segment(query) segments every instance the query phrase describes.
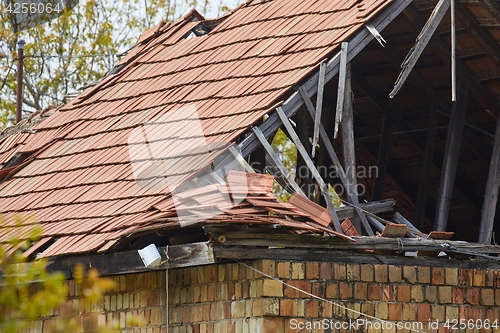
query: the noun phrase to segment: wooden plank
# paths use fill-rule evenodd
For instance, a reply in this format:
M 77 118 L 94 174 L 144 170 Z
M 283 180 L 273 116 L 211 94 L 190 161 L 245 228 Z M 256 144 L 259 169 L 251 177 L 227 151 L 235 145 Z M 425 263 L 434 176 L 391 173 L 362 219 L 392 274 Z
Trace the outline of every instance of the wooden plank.
M 279 157 L 272 147 L 266 139 L 263 134 L 259 127 L 252 127 L 252 129 L 266 151 L 280 171 L 287 183 L 290 185 L 294 192 L 296 192 L 305 197 L 305 195 L 293 178 L 293 175 L 291 175 L 282 163 Z
M 363 203 L 358 206 L 364 211 L 374 214 L 388 212 L 392 211 L 395 202 L 392 198 L 379 201 L 375 202 Z M 336 209 L 337 214 L 341 220 L 348 218 L 352 218 L 358 216 L 357 212 L 355 208 L 351 206 L 343 206 L 343 207 Z
M 394 98 L 397 93 L 401 88 L 408 77 L 420 56 L 423 51 L 430 40 L 436 29 L 450 6 L 450 0 L 439 0 L 439 1 L 434 9 L 425 25 L 418 36 L 415 44 L 409 52 L 401 65 L 402 70 L 394 85 L 394 89 L 390 92 L 389 97 Z
M 346 79 L 342 126 L 342 140 L 344 163 L 344 168 L 349 187 L 348 189 L 353 195 L 357 195 L 356 165 L 356 161 L 354 139 L 353 114 L 353 109 L 351 83 L 351 64 L 348 62 L 346 72 Z M 354 203 L 349 195 L 348 198 L 349 202 Z
M 422 257 L 416 257 L 412 258 L 403 256 L 366 254 L 353 251 L 336 251 L 316 249 L 316 250 L 296 248 L 252 248 L 241 246 L 228 247 L 222 246 L 214 247 L 215 256 L 219 259 L 234 259 L 238 260 L 253 259 L 265 259 L 287 261 L 309 261 L 313 260 L 323 262 L 340 262 L 351 263 L 374 264 L 383 264 L 401 266 L 442 267 L 446 267 L 466 269 L 485 269 L 487 268 L 498 269 L 498 261 L 490 260 L 470 260 L 448 259 L 444 260 L 440 258 Z
M 500 118 L 498 118 L 497 122 L 492 155 L 490 163 L 485 195 L 482 210 L 481 223 L 480 225 L 479 238 L 478 242 L 490 245 L 492 236 L 498 198 L 500 183 Z
M 118 275 L 166 269 L 203 265 L 210 264 L 215 262 L 212 249 L 207 242 L 201 242 L 188 244 L 163 247 L 158 248 L 159 252 L 162 257 L 162 264 L 156 268 L 149 268 L 145 267 L 137 250 L 112 253 L 81 255 L 63 258 L 49 258 L 47 269 L 49 271 L 60 271 L 64 273 L 68 279 L 73 278 L 74 268 L 77 263 L 82 263 L 88 269 L 92 267 L 97 269 L 102 276 Z M 166 254 L 168 252 L 168 261 Z
M 417 229 L 421 227 L 425 214 L 425 211 L 427 202 L 430 177 L 433 161 L 434 150 L 437 122 L 437 114 L 434 108 L 431 108 L 429 118 L 429 122 L 426 141 L 421 174 L 415 205 L 413 223 Z
M 371 24 L 380 32 L 401 13 L 413 0 L 394 0 L 380 13 L 376 17 L 371 20 Z M 349 46 L 347 60 L 349 62 L 371 42 L 374 37 L 367 29 L 363 29 L 352 38 L 349 42 Z M 297 92 L 289 97 L 283 104 L 283 109 L 288 118 L 290 117 L 303 105 L 303 100 Z M 278 129 L 280 125 L 279 117 L 276 113 L 272 113 L 269 117 L 260 127 L 265 137 L 268 137 Z M 261 144 L 253 133 L 245 138 L 239 145 L 241 148 L 241 152 L 244 158 Z M 325 78 L 325 83 L 329 82 L 338 72 L 340 61 L 340 55 L 338 54 L 327 62 Z M 313 96 L 317 91 L 317 85 L 319 73 L 315 72 L 302 86 L 309 96 Z
M 394 119 L 392 115 L 384 115 L 383 119 L 383 123 L 382 136 L 380 142 L 377 160 L 377 176 L 374 183 L 371 196 L 371 200 L 374 201 L 380 200 L 382 195 L 384 183 L 385 178 L 387 170 L 387 164 L 389 159 L 389 155 L 394 122 Z
M 444 158 L 441 170 L 441 176 L 436 213 L 434 229 L 438 231 L 446 231 L 446 227 L 449 213 L 449 209 L 451 201 L 459 154 L 461 145 L 465 119 L 469 84 L 467 80 L 466 82 L 459 82 L 459 93 L 458 100 L 454 102 L 448 132 Z
M 344 104 L 346 87 L 347 69 L 347 58 L 348 42 L 343 42 L 341 45 L 341 51 L 340 62 L 338 87 L 337 98 L 336 113 L 334 129 L 334 139 L 338 138 L 337 137 L 338 131 L 339 126 L 342 121 L 342 119 Z
M 352 196 L 358 197 L 358 193 L 356 171 L 356 160 L 354 139 L 353 110 L 353 100 L 354 98 L 351 85 L 352 81 L 351 74 L 351 63 L 347 63 L 346 68 L 346 79 L 344 95 L 344 101 L 342 121 L 341 131 L 342 133 L 342 146 L 343 152 L 344 168 L 348 182 L 348 186 L 345 190 L 352 195 L 347 195 L 347 200 L 352 204 L 357 204 L 351 200 Z M 358 218 L 353 218 L 352 223 L 358 232 L 362 231 L 361 220 Z
M 317 97 L 315 114 L 312 145 L 312 150 L 311 155 L 314 159 L 317 145 L 318 145 L 319 133 L 319 126 L 321 123 L 321 117 L 323 104 L 323 100 L 325 80 L 326 64 L 321 62 L 319 72 Z
M 342 232 L 341 226 L 330 196 L 329 191 L 327 186 L 321 177 L 313 162 L 310 158 L 286 115 L 281 107 L 277 107 L 277 112 L 290 137 L 295 144 L 298 150 L 319 186 L 321 192 L 326 202 L 329 211 L 333 220 L 334 227 L 337 232 Z
M 340 162 L 326 131 L 320 123 L 320 136 L 323 143 L 330 157 L 330 158 L 336 169 L 340 179 L 345 188 L 350 188 L 351 184 L 348 179 Z M 359 201 L 356 194 L 347 192 L 348 196 L 352 202 L 361 220 L 363 226 L 368 235 L 373 236 L 374 234 L 365 216 L 359 208 Z M 299 88 L 299 93 L 302 97 L 311 117 L 314 117 L 314 109 L 310 100 L 309 96 L 307 96 L 307 92 L 301 88 Z
M 346 239 L 316 234 L 317 235 L 306 234 L 298 235 L 276 232 L 276 229 L 269 229 L 266 233 L 264 229 L 259 232 L 249 232 L 248 229 L 237 231 L 233 230 L 229 231 L 225 227 L 211 225 L 203 227 L 207 232 L 212 235 L 214 239 L 224 239 L 223 243 L 217 242 L 227 247 L 240 246 L 247 246 L 297 248 L 314 250 L 319 249 L 338 250 L 354 252 L 358 250 L 390 250 L 392 251 L 404 249 L 408 251 L 446 251 L 446 247 L 451 247 L 461 250 L 476 252 L 480 254 L 500 254 L 500 246 L 478 244 L 461 241 L 454 241 L 443 239 L 409 238 L 403 238 L 397 239 L 386 237 L 368 237 L 364 236 L 358 237 L 352 236 L 353 242 Z

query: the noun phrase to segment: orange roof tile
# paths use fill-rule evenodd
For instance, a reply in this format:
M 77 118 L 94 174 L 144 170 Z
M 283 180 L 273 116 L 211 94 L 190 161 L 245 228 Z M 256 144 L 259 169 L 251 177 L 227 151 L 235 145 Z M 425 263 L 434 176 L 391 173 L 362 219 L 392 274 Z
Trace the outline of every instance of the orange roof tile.
M 17 152 L 34 151 L 32 159 L 0 184 L 0 210 L 9 222 L 15 214 L 34 215 L 44 229 L 44 243 L 50 237 L 55 242 L 43 250 L 42 256 L 48 256 L 108 249 L 112 242 L 130 231 L 164 218 L 170 206 L 164 204 L 170 192 L 164 185 L 161 163 L 169 163 L 170 181 L 180 184 L 208 163 L 206 159 L 193 157 L 180 159 L 183 155 L 198 148 L 200 138 L 181 136 L 190 129 L 189 120 L 175 116 L 175 111 L 194 106 L 207 144 L 231 142 L 260 119 L 295 86 L 316 68 L 320 62 L 338 49 L 341 42 L 346 40 L 391 1 L 387 0 L 296 1 L 276 0 L 247 4 L 221 19 L 221 23 L 205 36 L 184 39 L 193 29 L 203 24 L 203 18 L 195 12 L 176 22 L 158 25 L 142 35 L 134 49 L 119 63 L 124 68 L 85 91 L 69 103 L 58 108 L 53 115 L 33 127 L 35 134 L 21 133 L 0 139 L 0 168 Z M 139 138 L 142 130 L 155 139 L 147 145 L 155 152 L 170 151 L 169 158 L 148 167 L 148 160 L 129 155 L 135 148 L 142 154 L 147 154 L 146 146 Z M 240 206 L 241 212 L 263 212 L 257 206 Z M 275 213 L 284 213 L 289 207 L 275 208 Z M 217 157 L 221 150 L 214 149 L 211 158 Z M 225 215 L 225 219 L 234 219 L 234 215 Z M 305 214 L 296 209 L 296 216 Z M 293 225 L 283 219 L 282 224 Z

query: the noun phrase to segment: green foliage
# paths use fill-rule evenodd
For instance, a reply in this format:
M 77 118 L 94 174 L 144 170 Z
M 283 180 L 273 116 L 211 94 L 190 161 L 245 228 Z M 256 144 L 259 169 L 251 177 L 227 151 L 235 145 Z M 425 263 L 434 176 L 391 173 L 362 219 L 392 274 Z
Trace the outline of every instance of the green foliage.
M 297 150 L 295 145 L 286 135 L 281 129 L 278 129 L 274 138 L 271 144 L 274 150 L 277 151 L 282 163 L 290 174 L 294 175 L 296 170 L 297 156 Z M 279 200 L 284 201 L 288 201 L 291 195 L 284 189 L 275 181 L 273 185 L 273 193 L 277 196 Z
M 101 78 L 114 67 L 119 54 L 131 48 L 141 33 L 158 23 L 162 19 L 167 21 L 176 19 L 191 7 L 199 7 L 203 15 L 216 4 L 219 13 L 229 9 L 222 0 L 215 1 L 177 0 L 122 0 L 118 1 L 106 0 L 81 0 L 72 10 L 68 10 L 60 17 L 48 23 L 16 33 L 12 32 L 6 13 L 4 2 L 0 0 L 0 128 L 6 126 L 15 113 L 16 85 L 16 61 L 17 57 L 16 42 L 22 38 L 26 40 L 23 103 L 23 110 L 29 112 L 42 109 L 50 105 L 57 105 L 68 102 L 67 95 Z
M 82 332 L 82 321 L 79 314 L 84 313 L 88 314 L 83 322 L 84 326 L 92 326 L 94 333 L 105 333 L 118 332 L 116 328 L 96 324 L 98 314 L 92 311 L 105 292 L 113 289 L 115 286 L 112 280 L 99 277 L 97 270 L 92 269 L 86 274 L 83 265 L 77 265 L 74 271 L 76 288 L 81 291 L 81 298 L 75 308 L 67 303 L 68 288 L 65 282 L 65 275 L 59 272 L 46 272 L 46 260 L 36 260 L 28 263 L 22 253 L 42 236 L 42 229 L 31 221 L 24 221 L 20 218 L 16 218 L 10 224 L 0 216 L 0 226 L 12 225 L 13 235 L 8 242 L 0 245 L 0 332 L 7 333 L 14 333 L 31 328 L 42 317 L 51 319 L 47 325 L 48 331 L 55 333 Z M 29 229 L 25 229 L 27 224 L 31 225 Z

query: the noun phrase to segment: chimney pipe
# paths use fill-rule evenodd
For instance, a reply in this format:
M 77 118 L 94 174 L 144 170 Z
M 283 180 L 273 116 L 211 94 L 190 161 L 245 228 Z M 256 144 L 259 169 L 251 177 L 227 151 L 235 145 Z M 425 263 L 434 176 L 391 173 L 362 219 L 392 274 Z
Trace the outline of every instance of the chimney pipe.
M 17 85 L 16 108 L 16 125 L 22 120 L 22 104 L 23 82 L 23 71 L 24 45 L 26 44 L 24 40 L 20 39 L 17 43 L 18 56 L 17 73 Z

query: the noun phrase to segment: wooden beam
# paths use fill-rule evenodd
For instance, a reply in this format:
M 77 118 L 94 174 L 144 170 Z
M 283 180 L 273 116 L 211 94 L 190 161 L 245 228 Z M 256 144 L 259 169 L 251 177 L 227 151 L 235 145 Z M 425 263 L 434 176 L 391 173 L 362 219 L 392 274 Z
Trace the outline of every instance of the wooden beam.
M 322 249 L 350 251 L 354 252 L 358 250 L 383 250 L 432 251 L 446 251 L 446 246 L 453 247 L 459 250 L 473 251 L 482 254 L 500 254 L 500 246 L 494 245 L 487 245 L 462 241 L 453 241 L 445 239 L 411 238 L 401 238 L 354 236 L 350 237 L 356 241 L 354 242 L 348 241 L 341 238 L 321 235 L 310 235 L 306 234 L 298 235 L 280 232 L 256 228 L 234 229 L 228 230 L 227 227 L 215 225 L 207 225 L 203 229 L 212 235 L 212 238 L 216 240 L 214 246 L 223 245 L 228 247 L 235 246 L 246 246 L 300 248 L 313 250 Z M 224 241 L 217 241 L 220 239 Z
M 491 158 L 486 189 L 482 211 L 482 213 L 478 243 L 490 244 L 492 236 L 495 216 L 500 184 L 500 117 L 497 121 L 493 150 Z
M 102 276 L 119 275 L 131 273 L 145 272 L 149 271 L 210 264 L 215 262 L 212 249 L 207 242 L 186 244 L 157 248 L 162 258 L 162 263 L 157 268 L 146 268 L 137 250 L 99 254 L 93 254 L 60 258 L 49 258 L 47 269 L 49 271 L 60 271 L 64 273 L 68 279 L 73 278 L 74 269 L 76 264 L 80 263 L 84 265 L 86 269 L 92 268 L 96 268 Z M 165 254 L 168 253 L 168 258 Z
M 498 268 L 498 261 L 488 260 L 481 261 L 475 260 L 452 259 L 444 260 L 442 258 L 424 257 L 409 257 L 401 256 L 358 253 L 355 251 L 340 251 L 324 250 L 318 249 L 313 251 L 309 249 L 293 248 L 251 248 L 243 246 L 235 246 L 231 247 L 217 246 L 213 249 L 217 258 L 242 260 L 249 259 L 268 259 L 286 261 L 309 261 L 313 258 L 318 261 L 325 262 L 336 262 L 374 264 L 383 264 L 401 266 L 442 267 L 446 267 L 468 269 L 483 269 L 490 268 L 494 269 Z
M 459 93 L 457 101 L 453 103 L 452 114 L 450 120 L 450 126 L 448 131 L 447 140 L 445 151 L 445 157 L 441 171 L 441 179 L 439 189 L 437 208 L 434 227 L 436 231 L 446 231 L 446 227 L 449 213 L 449 209 L 452 197 L 458 159 L 461 145 L 464 126 L 469 86 L 469 84 L 466 80 L 465 82 L 459 82 Z
M 417 195 L 415 202 L 415 207 L 414 211 L 413 222 L 416 228 L 420 228 L 424 219 L 430 180 L 430 174 L 432 169 L 437 123 L 437 114 L 433 108 L 430 108 L 429 122 L 423 160 L 420 180 Z
M 425 24 L 417 38 L 416 42 L 404 60 L 401 66 L 402 70 L 394 85 L 394 89 L 389 94 L 390 98 L 394 98 L 397 93 L 405 82 L 416 63 L 435 31 L 450 6 L 450 0 L 439 0 L 439 1 L 430 16 L 426 24 Z
M 335 140 L 337 138 L 338 130 L 339 126 L 342 121 L 343 110 L 345 103 L 345 98 L 347 74 L 347 65 L 348 67 L 347 58 L 348 42 L 343 42 L 341 45 L 341 53 L 340 62 L 339 77 L 337 97 L 336 113 L 334 129 L 334 134 L 333 136 Z
M 383 120 L 383 124 L 382 135 L 379 148 L 377 160 L 377 176 L 374 182 L 373 189 L 371 195 L 371 200 L 374 201 L 380 200 L 382 195 L 385 177 L 387 169 L 387 165 L 389 158 L 391 140 L 394 122 L 394 117 L 391 115 L 384 115 Z
M 337 232 L 343 233 L 341 226 L 330 196 L 329 194 L 329 190 L 308 154 L 301 142 L 298 136 L 292 126 L 288 118 L 281 107 L 278 107 L 276 110 L 278 115 L 280 118 L 290 137 L 295 144 L 299 153 L 301 155 L 316 181 L 324 197 L 329 211 L 333 220 L 334 227 Z
M 371 20 L 372 25 L 380 32 L 401 13 L 413 0 L 394 0 L 380 13 Z M 367 29 L 363 29 L 352 38 L 349 42 L 347 61 L 351 61 L 360 52 L 372 41 L 374 37 Z M 289 118 L 302 106 L 303 100 L 297 92 L 289 97 L 282 105 L 283 110 Z M 268 119 L 260 126 L 264 136 L 268 137 L 278 129 L 280 125 L 279 117 L 276 113 L 272 113 Z M 252 132 L 240 144 L 242 155 L 245 157 L 261 144 Z M 327 62 L 325 78 L 325 83 L 329 82 L 339 71 L 340 59 L 340 55 L 338 54 Z M 315 72 L 301 87 L 306 91 L 308 96 L 313 96 L 317 91 L 317 86 L 319 73 Z
M 317 97 L 315 114 L 314 123 L 313 135 L 312 144 L 312 150 L 311 155 L 313 159 L 315 157 L 315 153 L 319 138 L 319 126 L 321 123 L 321 117 L 323 104 L 323 100 L 325 80 L 326 64 L 321 62 L 319 70 L 318 86 Z M 342 59 L 342 54 L 341 57 Z
M 342 133 L 342 144 L 344 164 L 344 168 L 349 186 L 345 190 L 353 194 L 347 196 L 347 200 L 352 204 L 357 204 L 351 200 L 352 196 L 358 197 L 357 188 L 356 165 L 356 161 L 354 139 L 353 110 L 353 95 L 351 85 L 351 63 L 347 63 L 346 68 L 346 75 L 344 95 L 344 101 L 341 131 Z M 351 221 L 359 233 L 361 230 L 360 219 L 356 218 Z
M 340 162 L 326 131 L 320 123 L 320 136 L 323 143 L 329 155 L 331 160 L 335 167 L 342 183 L 346 189 L 351 186 L 349 181 Z M 359 207 L 359 201 L 357 195 L 347 192 L 349 197 L 357 211 L 360 218 L 363 226 L 368 235 L 374 235 L 373 231 L 370 226 L 365 216 Z M 314 117 L 314 109 L 311 102 L 309 97 L 303 89 L 299 88 L 299 94 L 301 95 L 304 102 L 311 117 Z
M 283 177 L 293 190 L 294 191 L 290 193 L 296 192 L 300 194 L 305 197 L 305 195 L 293 178 L 293 175 L 290 174 L 282 163 L 279 157 L 267 140 L 264 136 L 261 130 L 257 127 L 252 127 L 253 132 L 254 132 L 264 148 L 268 154 L 279 170 L 279 171 Z

